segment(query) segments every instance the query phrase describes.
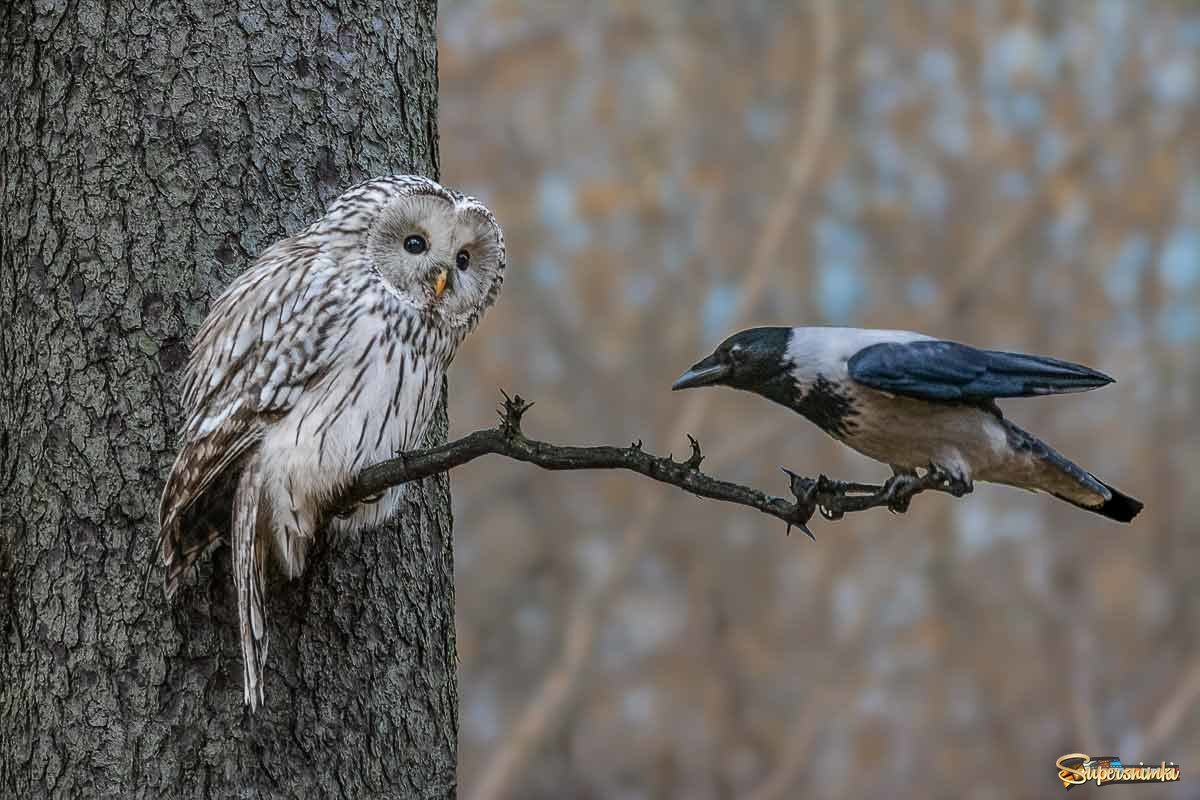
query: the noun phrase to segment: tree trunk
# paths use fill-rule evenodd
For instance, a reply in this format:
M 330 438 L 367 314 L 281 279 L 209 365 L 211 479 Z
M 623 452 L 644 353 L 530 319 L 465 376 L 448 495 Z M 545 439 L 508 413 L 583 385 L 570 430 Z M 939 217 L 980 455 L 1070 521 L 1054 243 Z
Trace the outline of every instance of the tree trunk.
M 387 530 L 325 546 L 302 581 L 271 586 L 266 706 L 253 716 L 242 705 L 240 656 L 228 547 L 218 547 L 171 605 L 163 599 L 157 562 L 142 593 L 147 566 L 156 560 L 157 502 L 176 447 L 178 380 L 190 339 L 215 295 L 268 244 L 316 219 L 327 202 L 358 179 L 393 172 L 436 173 L 436 58 L 434 1 L 240 0 L 236 13 L 221 1 L 11 0 L 0 11 L 0 121 L 0 728 L 0 797 L 138 797 L 442 797 L 454 795 L 457 725 L 451 536 L 447 483 L 432 479 L 413 492 L 402 521 Z M 433 437 L 445 437 L 444 401 Z

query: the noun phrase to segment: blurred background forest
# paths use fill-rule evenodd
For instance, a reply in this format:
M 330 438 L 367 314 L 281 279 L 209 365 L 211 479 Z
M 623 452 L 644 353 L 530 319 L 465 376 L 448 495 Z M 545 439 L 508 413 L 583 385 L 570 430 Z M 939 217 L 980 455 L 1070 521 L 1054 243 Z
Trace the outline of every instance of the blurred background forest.
M 784 494 L 783 464 L 805 474 L 876 480 L 888 474 L 782 408 L 729 390 L 672 394 L 670 381 L 732 331 L 755 324 L 832 324 L 910 328 L 971 343 L 1054 355 L 1104 369 L 1120 382 L 1087 396 L 1008 401 L 1006 413 L 1148 505 L 1131 528 L 1013 489 L 980 486 L 967 499 L 922 495 L 906 517 L 876 510 L 814 525 L 817 542 L 785 534 L 778 521 L 621 473 L 552 474 L 492 457 L 453 473 L 461 704 L 460 785 L 464 798 L 697 798 L 1018 797 L 1057 795 L 1053 761 L 1068 751 L 1183 764 L 1183 784 L 1106 790 L 1155 797 L 1200 797 L 1200 425 L 1200 4 L 1193 2 L 967 2 L 446 0 L 439 11 L 441 164 L 444 181 L 482 196 L 505 224 L 511 262 L 503 299 L 464 349 L 451 375 L 452 434 L 492 424 L 500 386 L 536 400 L 527 432 L 560 443 L 630 443 L 683 455 L 690 432 L 705 446 L 707 471 Z

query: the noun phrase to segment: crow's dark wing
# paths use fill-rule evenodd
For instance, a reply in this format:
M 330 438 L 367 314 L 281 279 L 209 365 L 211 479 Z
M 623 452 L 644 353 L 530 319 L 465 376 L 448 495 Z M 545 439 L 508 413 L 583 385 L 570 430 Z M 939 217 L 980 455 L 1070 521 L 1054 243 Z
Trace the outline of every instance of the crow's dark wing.
M 1047 357 L 978 349 L 949 341 L 924 340 L 907 343 L 880 343 L 863 349 L 850 358 L 848 365 L 850 377 L 858 383 L 879 390 L 926 400 L 955 401 L 977 401 L 998 398 L 1078 392 L 1092 389 L 1114 382 L 1109 376 L 1081 365 Z

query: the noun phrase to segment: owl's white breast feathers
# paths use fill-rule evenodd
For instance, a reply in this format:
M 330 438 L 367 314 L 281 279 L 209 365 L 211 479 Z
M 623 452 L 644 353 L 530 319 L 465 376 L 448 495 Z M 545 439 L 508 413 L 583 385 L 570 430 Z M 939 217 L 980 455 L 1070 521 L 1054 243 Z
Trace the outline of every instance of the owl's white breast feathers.
M 420 445 L 432 418 L 449 354 L 446 350 L 423 352 L 402 339 L 403 326 L 395 324 L 395 314 L 406 312 L 392 307 L 388 318 L 368 313 L 356 317 L 340 347 L 340 357 L 321 378 L 306 388 L 286 414 L 266 427 L 260 449 L 264 474 L 264 484 L 274 516 L 277 541 L 286 569 L 294 574 L 303 568 L 304 549 L 323 521 L 336 531 L 346 531 L 377 524 L 391 515 L 404 491 L 399 487 L 391 490 L 378 502 L 362 506 L 350 518 L 321 519 L 337 491 L 344 489 L 361 469 Z
M 189 415 L 183 430 L 184 454 L 210 452 L 202 443 L 213 440 L 257 440 L 264 489 L 275 523 L 276 533 L 291 575 L 302 569 L 303 549 L 324 521 L 321 514 L 337 490 L 344 488 L 361 468 L 420 445 L 432 416 L 445 370 L 456 342 L 431 331 L 415 310 L 351 251 L 330 253 L 289 240 L 272 248 L 251 271 L 238 278 L 220 299 L 196 338 L 185 378 L 184 396 Z M 377 523 L 390 514 L 402 492 L 394 490 L 378 503 L 330 525 L 342 529 Z M 196 464 L 197 475 L 218 464 Z

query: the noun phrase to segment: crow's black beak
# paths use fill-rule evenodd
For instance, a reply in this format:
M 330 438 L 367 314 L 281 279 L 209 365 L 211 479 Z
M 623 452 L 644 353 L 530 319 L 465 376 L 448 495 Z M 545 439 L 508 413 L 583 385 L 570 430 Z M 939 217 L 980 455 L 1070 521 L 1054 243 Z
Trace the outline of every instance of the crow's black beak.
M 721 363 L 715 355 L 711 355 L 695 364 L 676 380 L 672 386 L 672 390 L 678 390 L 712 385 L 721 383 L 729 374 L 729 367 Z

